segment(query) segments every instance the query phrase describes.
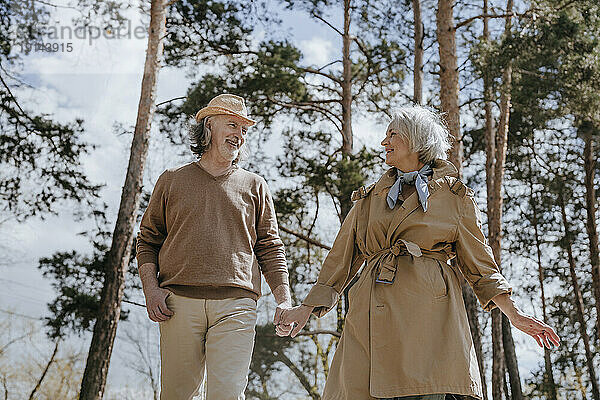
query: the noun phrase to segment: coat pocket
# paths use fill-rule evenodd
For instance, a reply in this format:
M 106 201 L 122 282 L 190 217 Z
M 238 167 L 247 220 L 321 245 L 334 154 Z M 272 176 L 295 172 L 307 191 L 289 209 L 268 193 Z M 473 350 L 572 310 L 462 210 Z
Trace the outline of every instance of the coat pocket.
M 432 292 L 434 299 L 445 299 L 448 294 L 448 284 L 442 263 L 436 259 L 429 259 L 433 262 L 427 263 L 428 268 L 427 269 L 431 287 Z

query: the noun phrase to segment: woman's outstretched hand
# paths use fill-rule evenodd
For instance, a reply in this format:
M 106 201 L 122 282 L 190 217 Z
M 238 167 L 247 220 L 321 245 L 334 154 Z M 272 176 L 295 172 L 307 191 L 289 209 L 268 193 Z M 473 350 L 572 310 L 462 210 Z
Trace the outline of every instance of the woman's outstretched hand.
M 551 343 L 557 346 L 560 344 L 560 338 L 550 326 L 532 316 L 530 316 L 519 311 L 518 311 L 509 318 L 512 325 L 523 332 L 533 337 L 541 348 L 546 347 L 550 350 L 552 348 Z
M 280 323 L 287 325 L 293 324 L 293 328 L 290 335 L 293 339 L 301 331 L 306 324 L 314 307 L 302 305 L 285 310 L 284 310 L 280 320 Z
M 508 294 L 499 294 L 492 299 L 498 307 L 509 319 L 512 325 L 523 332 L 533 337 L 540 347 L 551 349 L 553 344 L 557 347 L 560 343 L 560 338 L 553 329 L 548 325 L 534 317 L 526 314 L 517 309 Z

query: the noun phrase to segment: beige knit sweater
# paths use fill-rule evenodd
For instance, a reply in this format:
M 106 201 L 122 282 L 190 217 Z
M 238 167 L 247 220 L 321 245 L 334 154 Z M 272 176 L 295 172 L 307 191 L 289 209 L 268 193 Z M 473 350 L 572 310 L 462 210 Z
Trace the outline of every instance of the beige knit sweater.
M 176 294 L 188 297 L 212 299 L 243 297 L 258 298 L 261 293 L 261 271 L 272 290 L 282 284 L 288 284 L 288 274 L 283 244 L 279 236 L 273 203 L 266 181 L 259 176 L 238 167 L 219 177 L 214 177 L 196 162 L 162 172 L 156 184 L 141 222 L 136 247 L 138 266 L 148 263 L 157 263 L 159 285 L 172 291 Z

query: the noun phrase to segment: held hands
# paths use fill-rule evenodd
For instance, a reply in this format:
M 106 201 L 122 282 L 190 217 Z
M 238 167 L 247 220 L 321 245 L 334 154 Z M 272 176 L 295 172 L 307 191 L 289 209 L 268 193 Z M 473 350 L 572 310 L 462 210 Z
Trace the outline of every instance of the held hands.
M 283 312 L 280 320 L 280 324 L 287 328 L 287 333 L 284 335 L 280 335 L 278 331 L 277 335 L 281 336 L 286 336 L 290 334 L 292 338 L 296 337 L 306 324 L 314 308 L 315 307 L 309 306 L 301 305 L 286 310 Z
M 155 322 L 163 322 L 168 320 L 174 313 L 167 306 L 165 301 L 167 297 L 171 292 L 165 288 L 155 287 L 144 292 L 146 301 L 146 306 L 149 318 Z
M 278 305 L 276 309 L 273 322 L 275 326 L 276 332 L 277 335 L 282 337 L 284 336 L 288 336 L 292 328 L 291 324 L 286 324 L 282 323 L 282 318 L 284 313 L 288 310 L 292 308 L 291 303 L 287 302 L 283 302 Z

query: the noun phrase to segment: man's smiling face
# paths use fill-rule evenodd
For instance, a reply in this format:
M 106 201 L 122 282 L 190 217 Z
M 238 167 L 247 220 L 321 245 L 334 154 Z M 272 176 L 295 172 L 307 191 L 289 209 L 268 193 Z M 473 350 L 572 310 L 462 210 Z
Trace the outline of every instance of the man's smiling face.
M 232 162 L 238 157 L 241 146 L 244 144 L 248 126 L 244 120 L 238 117 L 229 115 L 218 115 L 211 116 L 207 122 L 207 126 L 211 133 L 211 144 L 208 151 L 215 157 L 223 161 Z

